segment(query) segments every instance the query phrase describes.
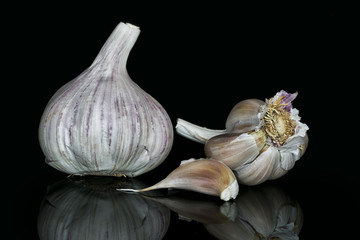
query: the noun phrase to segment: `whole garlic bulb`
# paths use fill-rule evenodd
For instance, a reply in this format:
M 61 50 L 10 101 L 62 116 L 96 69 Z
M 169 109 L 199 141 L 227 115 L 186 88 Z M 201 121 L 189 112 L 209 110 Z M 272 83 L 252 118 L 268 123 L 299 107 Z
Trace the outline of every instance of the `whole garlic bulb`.
M 285 174 L 291 169 L 304 153 L 308 144 L 308 137 L 306 133 L 309 128 L 307 125 L 300 122 L 299 111 L 295 108 L 293 108 L 291 103 L 296 97 L 298 93 L 290 94 L 282 90 L 273 97 L 265 102 L 257 99 L 250 99 L 239 102 L 231 111 L 226 121 L 226 130 L 213 130 L 197 126 L 178 118 L 176 129 L 179 134 L 195 141 L 205 144 L 205 153 L 208 158 L 223 162 L 231 168 L 235 173 L 239 183 L 250 185 L 256 185 L 268 180 L 279 178 Z
M 163 107 L 153 98 L 132 81 L 127 72 L 126 67 L 127 58 L 140 32 L 139 28 L 131 24 L 121 22 L 115 29 L 106 42 L 90 67 L 73 80 L 60 88 L 50 100 L 45 109 L 40 122 L 39 131 L 39 139 L 41 147 L 46 157 L 46 162 L 52 167 L 69 174 L 121 175 L 136 176 L 154 169 L 166 158 L 171 148 L 173 140 L 173 128 L 169 117 Z

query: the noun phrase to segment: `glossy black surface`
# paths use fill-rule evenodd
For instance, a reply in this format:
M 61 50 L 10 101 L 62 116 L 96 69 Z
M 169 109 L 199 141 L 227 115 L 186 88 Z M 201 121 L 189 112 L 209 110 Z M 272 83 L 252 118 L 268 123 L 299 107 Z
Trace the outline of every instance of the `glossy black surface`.
M 88 12 L 85 5 L 78 9 L 73 6 L 40 6 L 24 6 L 24 10 L 13 11 L 12 24 L 6 27 L 5 49 L 10 50 L 8 61 L 14 95 L 5 102 L 6 123 L 4 127 L 9 145 L 2 150 L 10 156 L 3 158 L 5 169 L 11 169 L 10 176 L 6 175 L 3 181 L 4 208 L 12 239 L 39 239 L 43 232 L 39 226 L 50 185 L 67 180 L 67 176 L 46 165 L 38 143 L 37 130 L 42 112 L 47 102 L 57 89 L 78 75 L 90 64 L 113 29 L 120 21 L 129 22 L 139 26 L 142 32 L 129 57 L 128 71 L 133 80 L 143 89 L 159 101 L 167 111 L 174 125 L 178 117 L 209 128 L 220 129 L 224 127 L 227 114 L 238 101 L 250 98 L 268 99 L 281 89 L 299 94 L 293 105 L 299 110 L 302 121 L 310 127 L 308 151 L 283 178 L 252 188 L 241 186 L 238 199 L 250 192 L 261 192 L 265 199 L 276 199 L 275 194 L 263 193 L 265 188 L 277 189 L 290 199 L 292 206 L 299 206 L 303 215 L 303 222 L 299 235 L 299 239 L 352 239 L 357 236 L 359 207 L 357 194 L 359 186 L 358 161 L 356 157 L 357 142 L 351 140 L 357 120 L 353 116 L 348 121 L 354 103 L 350 80 L 347 73 L 352 64 L 347 63 L 345 53 L 352 52 L 352 36 L 347 24 L 337 21 L 337 8 L 333 4 L 318 6 L 290 6 L 283 11 L 276 7 L 250 8 L 218 4 L 198 7 L 193 5 L 135 5 L 118 3 L 120 6 L 97 6 Z M 184 159 L 203 157 L 203 146 L 176 135 L 173 148 L 168 158 L 157 169 L 137 178 L 146 185 L 150 185 L 162 179 Z M 204 225 L 202 218 L 192 221 L 187 216 L 179 219 L 177 211 L 169 210 L 168 227 L 163 239 L 219 239 Z M 179 192 L 180 198 L 209 202 L 211 206 L 222 206 L 222 202 L 215 198 L 187 192 Z M 59 184 L 55 191 L 62 191 L 68 187 Z M 261 199 L 259 208 L 269 203 Z M 60 201 L 53 206 L 61 206 Z

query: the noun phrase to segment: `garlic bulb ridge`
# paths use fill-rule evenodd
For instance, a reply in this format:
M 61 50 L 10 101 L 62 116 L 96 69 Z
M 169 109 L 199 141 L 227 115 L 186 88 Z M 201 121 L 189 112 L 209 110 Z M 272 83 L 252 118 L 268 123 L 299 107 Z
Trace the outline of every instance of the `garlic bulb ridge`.
M 127 23 L 120 23 L 115 29 L 106 42 L 90 67 L 73 80 L 60 88 L 50 100 L 45 109 L 40 122 L 39 131 L 39 137 L 40 145 L 46 157 L 46 162 L 53 167 L 68 174 L 85 174 L 138 176 L 155 168 L 165 159 L 170 151 L 173 140 L 173 129 L 170 119 L 165 110 L 156 100 L 140 88 L 137 84 L 132 81 L 127 72 L 126 67 L 127 58 L 140 33 L 140 28 Z
M 230 167 L 234 171 L 239 183 L 250 185 L 256 185 L 268 180 L 279 178 L 285 174 L 291 169 L 304 153 L 308 144 L 308 137 L 306 132 L 310 128 L 305 124 L 300 122 L 299 111 L 292 106 L 292 102 L 296 97 L 298 93 L 290 94 L 283 90 L 273 97 L 265 101 L 266 102 L 256 99 L 250 99 L 242 101 L 235 105 L 231 111 L 226 121 L 226 130 L 212 130 L 194 125 L 179 118 L 176 129 L 179 134 L 192 140 L 205 144 L 205 153 L 207 158 L 223 162 Z

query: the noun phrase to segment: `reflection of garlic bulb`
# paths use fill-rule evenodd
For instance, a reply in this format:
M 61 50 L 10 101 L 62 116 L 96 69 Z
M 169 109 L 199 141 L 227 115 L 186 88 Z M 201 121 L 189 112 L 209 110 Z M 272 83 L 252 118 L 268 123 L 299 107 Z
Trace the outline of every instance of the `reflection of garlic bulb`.
M 170 210 L 160 204 L 137 195 L 120 193 L 114 190 L 116 186 L 139 187 L 143 187 L 143 184 L 132 181 L 133 183 L 128 186 L 119 179 L 101 177 L 101 179 L 96 179 L 91 182 L 87 182 L 79 186 L 67 180 L 52 184 L 41 206 L 38 218 L 38 231 L 40 238 L 45 240 L 52 239 L 121 239 L 125 240 L 144 239 L 162 239 L 166 233 L 170 222 Z M 118 181 L 120 185 L 118 183 L 113 181 Z
M 171 148 L 173 140 L 173 128 L 169 117 L 163 107 L 153 98 L 130 79 L 126 69 L 127 58 L 140 32 L 139 28 L 130 24 L 120 23 L 115 29 L 106 42 L 91 66 L 76 78 L 59 89 L 50 100 L 44 111 L 39 128 L 39 138 L 41 147 L 46 157 L 46 162 L 51 166 L 61 171 L 71 174 L 116 175 L 138 176 L 155 168 L 166 158 Z
M 259 189 L 251 189 L 248 191 L 240 193 L 238 197 L 235 201 L 238 210 L 237 215 L 234 221 L 230 220 L 226 222 L 211 224 L 205 224 L 205 228 L 218 239 L 224 240 L 247 239 L 297 239 L 303 224 L 303 216 L 301 208 L 299 204 L 278 188 L 266 186 Z
M 290 94 L 282 90 L 273 97 L 265 102 L 257 99 L 250 99 L 239 102 L 232 110 L 227 118 L 225 130 L 214 130 L 203 128 L 179 119 L 176 129 L 179 134 L 198 142 L 205 143 L 205 153 L 208 158 L 220 161 L 229 166 L 235 173 L 240 183 L 248 185 L 253 185 L 261 183 L 267 180 L 279 178 L 292 168 L 297 160 L 303 155 L 307 147 L 308 139 L 306 132 L 309 126 L 300 122 L 300 118 L 297 109 L 293 108 L 291 103 L 298 94 Z

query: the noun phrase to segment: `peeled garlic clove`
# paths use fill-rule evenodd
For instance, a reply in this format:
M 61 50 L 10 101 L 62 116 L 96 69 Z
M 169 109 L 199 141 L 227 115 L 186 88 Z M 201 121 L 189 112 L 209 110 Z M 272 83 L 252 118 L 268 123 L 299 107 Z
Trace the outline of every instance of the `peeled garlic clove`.
M 193 191 L 215 196 L 220 196 L 221 200 L 227 201 L 237 196 L 239 186 L 232 170 L 222 163 L 214 160 L 202 159 L 197 160 L 193 159 L 183 161 L 181 165 L 170 173 L 167 177 L 154 185 L 140 190 L 128 189 L 117 189 L 121 191 L 142 192 L 165 188 L 174 188 Z
M 227 132 L 238 133 L 243 133 L 248 132 L 254 130 L 259 123 L 258 115 L 259 111 L 261 105 L 265 104 L 265 102 L 261 100 L 257 99 L 249 99 L 238 102 L 232 109 L 227 118 L 226 123 L 226 128 Z
M 264 146 L 266 142 L 266 138 L 264 132 L 254 132 L 250 134 L 245 133 L 245 134 L 232 133 L 228 134 L 222 134 L 214 137 L 207 141 L 205 145 L 205 153 L 208 158 L 211 158 L 224 163 L 232 169 L 236 169 L 244 164 L 253 160 L 257 157 L 261 150 Z
M 49 165 L 63 172 L 70 174 L 78 174 L 117 175 L 137 176 L 155 168 L 166 158 L 171 148 L 173 140 L 173 130 L 171 121 L 163 107 L 153 98 L 132 81 L 127 72 L 126 67 L 127 58 L 140 32 L 139 28 L 130 24 L 120 23 L 109 37 L 91 66 L 76 78 L 59 89 L 50 100 L 44 111 L 39 128 L 39 138 L 40 144 Z
M 234 170 L 236 176 L 239 182 L 246 185 L 256 185 L 261 183 L 267 180 L 271 175 L 274 169 L 276 162 L 279 161 L 280 155 L 277 149 L 271 146 L 265 146 L 261 154 L 253 161 L 249 163 L 245 164 L 238 169 Z

